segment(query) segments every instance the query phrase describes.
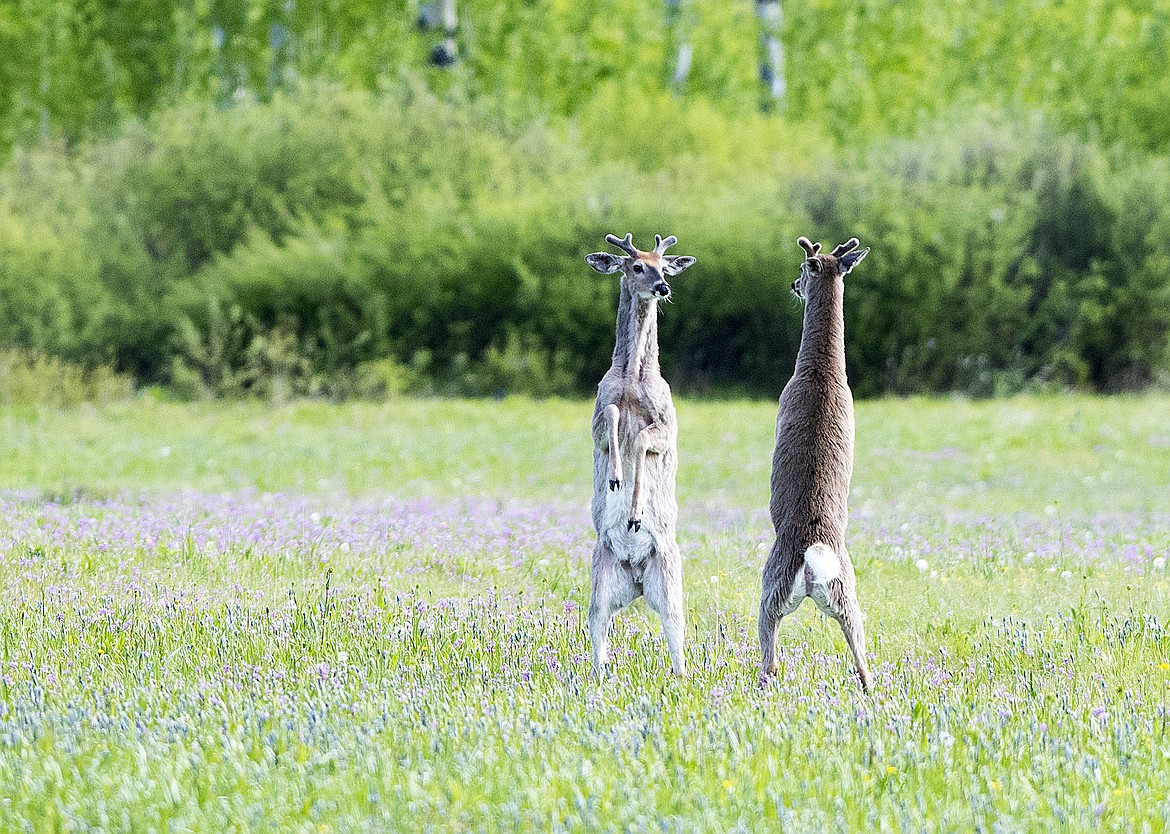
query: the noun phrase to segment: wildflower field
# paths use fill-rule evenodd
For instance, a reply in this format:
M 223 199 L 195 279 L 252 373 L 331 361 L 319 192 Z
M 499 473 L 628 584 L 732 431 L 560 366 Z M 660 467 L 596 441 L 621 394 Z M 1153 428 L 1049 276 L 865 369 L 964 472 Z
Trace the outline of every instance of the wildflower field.
M 807 605 L 782 623 L 780 681 L 761 691 L 755 630 L 759 577 L 771 530 L 766 511 L 775 403 L 680 402 L 680 543 L 684 556 L 690 678 L 673 679 L 657 620 L 640 602 L 618 617 L 608 680 L 593 681 L 584 623 L 592 542 L 590 401 L 393 401 L 384 405 L 171 405 L 146 399 L 96 408 L 5 408 L 0 417 L 0 831 L 767 831 L 1166 831 L 1170 826 L 1170 397 L 1065 397 L 979 402 L 918 399 L 860 402 L 849 538 L 870 640 L 873 697 L 860 694 L 838 628 Z

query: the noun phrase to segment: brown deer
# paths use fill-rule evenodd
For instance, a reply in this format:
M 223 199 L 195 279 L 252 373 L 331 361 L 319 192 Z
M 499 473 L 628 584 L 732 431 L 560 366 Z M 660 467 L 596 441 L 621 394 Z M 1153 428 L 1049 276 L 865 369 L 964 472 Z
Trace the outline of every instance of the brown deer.
M 857 249 L 859 242 L 855 237 L 824 255 L 819 246 L 801 236 L 798 242 L 807 255 L 792 291 L 804 301 L 803 330 L 795 369 L 780 398 L 771 481 L 770 513 L 777 536 L 763 571 L 759 631 L 762 658 L 762 683 L 775 676 L 777 629 L 782 618 L 796 609 L 807 595 L 812 598 L 820 610 L 841 625 L 865 692 L 870 689 L 862 616 L 856 593 L 854 570 L 844 542 L 848 513 L 847 503 L 853 463 L 854 423 L 852 395 L 846 379 L 843 306 L 844 278 L 870 251 Z
M 666 276 L 674 276 L 695 262 L 694 257 L 665 255 L 665 250 L 678 239 L 655 237 L 655 249 L 646 253 L 633 246 L 631 233 L 620 239 L 611 234 L 605 240 L 626 252 L 624 256 L 601 251 L 587 256 L 585 261 L 601 274 L 621 273 L 616 339 L 611 366 L 600 382 L 592 422 L 594 446 L 594 485 L 592 515 L 597 537 L 592 564 L 592 593 L 588 617 L 595 671 L 601 678 L 608 656 L 608 638 L 614 615 L 642 594 L 661 618 L 675 675 L 685 675 L 681 558 L 676 541 L 677 424 L 670 389 L 659 371 L 656 304 L 672 294 Z

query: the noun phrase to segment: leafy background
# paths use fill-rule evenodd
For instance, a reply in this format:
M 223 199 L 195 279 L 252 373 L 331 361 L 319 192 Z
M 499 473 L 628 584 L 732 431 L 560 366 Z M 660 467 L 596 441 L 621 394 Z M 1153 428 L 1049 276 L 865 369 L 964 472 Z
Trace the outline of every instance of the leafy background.
M 660 323 L 664 367 L 675 388 L 691 393 L 774 395 L 787 377 L 799 337 L 800 308 L 786 292 L 799 259 L 798 233 L 833 243 L 856 233 L 874 251 L 848 289 L 847 331 L 850 380 L 857 395 L 950 391 L 982 396 L 1049 387 L 1115 391 L 1166 385 L 1170 369 L 1170 2 L 784 2 L 785 97 L 773 101 L 758 78 L 761 26 L 751 2 L 459 2 L 458 62 L 440 69 L 428 61 L 442 34 L 418 26 L 418 3 L 19 0 L 0 6 L 0 345 L 161 386 L 180 396 L 382 396 L 399 392 L 568 394 L 586 392 L 609 364 L 617 287 L 581 263 L 608 232 L 674 233 L 699 265 L 680 277 Z M 674 80 L 674 54 L 683 41 L 694 50 L 690 73 Z

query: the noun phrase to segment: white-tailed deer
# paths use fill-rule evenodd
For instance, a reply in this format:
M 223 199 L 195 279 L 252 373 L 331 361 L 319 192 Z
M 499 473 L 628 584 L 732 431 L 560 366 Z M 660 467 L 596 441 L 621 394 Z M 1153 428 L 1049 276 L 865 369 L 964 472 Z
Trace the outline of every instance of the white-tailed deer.
M 625 256 L 600 251 L 586 256 L 586 262 L 602 274 L 621 273 L 616 339 L 611 366 L 599 384 L 592 424 L 594 447 L 594 489 L 591 512 L 598 537 L 592 560 L 592 592 L 588 618 L 595 670 L 600 678 L 608 658 L 609 631 L 615 614 L 641 595 L 661 617 L 674 672 L 685 676 L 681 559 L 676 541 L 677 424 L 670 389 L 659 371 L 656 304 L 671 293 L 666 277 L 676 275 L 696 261 L 693 257 L 665 255 L 665 250 L 678 241 L 674 236 L 656 238 L 655 249 L 646 253 L 635 248 L 629 233 L 623 240 L 608 234 L 605 240 L 625 251 Z
M 827 254 L 820 254 L 820 246 L 802 237 L 797 241 L 807 254 L 792 290 L 804 301 L 803 330 L 794 372 L 780 396 L 771 482 L 770 514 L 777 535 L 763 572 L 759 628 L 763 682 L 777 674 L 776 634 L 782 618 L 796 609 L 808 595 L 822 612 L 840 623 L 865 691 L 872 685 L 867 664 L 862 616 L 856 593 L 854 570 L 844 542 L 849 509 L 847 505 L 853 462 L 854 422 L 852 395 L 846 379 L 843 306 L 844 278 L 870 251 L 857 249 L 859 242 L 855 237 Z

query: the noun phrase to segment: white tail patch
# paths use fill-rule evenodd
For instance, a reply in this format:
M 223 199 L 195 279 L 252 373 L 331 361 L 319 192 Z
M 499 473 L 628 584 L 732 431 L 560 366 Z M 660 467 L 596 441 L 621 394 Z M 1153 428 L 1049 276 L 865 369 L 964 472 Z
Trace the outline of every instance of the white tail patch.
M 841 568 L 839 559 L 832 549 L 826 545 L 818 543 L 809 547 L 804 554 L 804 561 L 806 566 L 811 574 L 811 584 L 825 585 L 833 579 L 839 576 Z

